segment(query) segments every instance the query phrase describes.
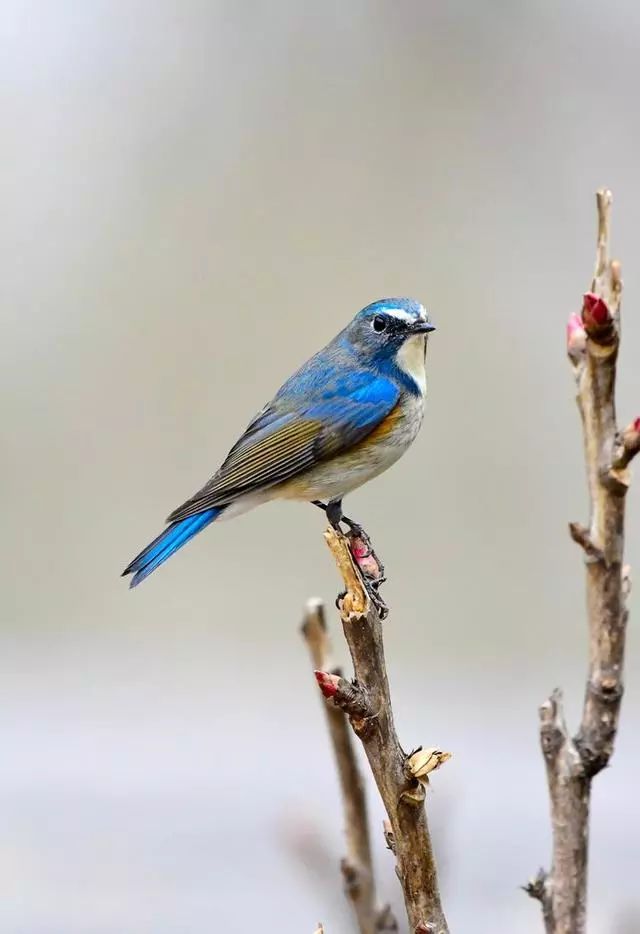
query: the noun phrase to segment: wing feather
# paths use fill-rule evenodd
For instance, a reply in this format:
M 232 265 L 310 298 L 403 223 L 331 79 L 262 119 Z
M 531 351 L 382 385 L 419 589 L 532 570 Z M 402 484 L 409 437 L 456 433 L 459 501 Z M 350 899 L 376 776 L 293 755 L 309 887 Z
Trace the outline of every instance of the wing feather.
M 316 464 L 349 449 L 376 428 L 396 406 L 399 396 L 398 387 L 389 380 L 368 373 L 365 380 L 362 371 L 354 374 L 354 380 L 345 387 L 344 377 L 339 386 L 326 385 L 320 398 L 309 400 L 294 411 L 283 411 L 278 399 L 259 413 L 233 448 L 218 471 L 204 487 L 171 514 L 168 521 L 178 521 L 211 508 L 227 504 L 245 494 L 266 489 L 305 472 Z

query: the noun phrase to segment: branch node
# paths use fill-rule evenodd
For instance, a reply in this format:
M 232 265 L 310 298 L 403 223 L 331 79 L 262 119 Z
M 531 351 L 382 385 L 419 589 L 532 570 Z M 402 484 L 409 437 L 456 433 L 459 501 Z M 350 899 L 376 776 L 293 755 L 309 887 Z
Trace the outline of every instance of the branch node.
M 395 855 L 396 853 L 396 849 L 395 836 L 390 821 L 386 818 L 383 822 L 383 833 L 387 848 Z
M 399 803 L 403 803 L 412 807 L 420 807 L 423 805 L 425 798 L 425 787 L 420 781 L 415 780 L 414 784 L 402 791 L 399 798 Z
M 321 691 L 325 697 L 350 716 L 357 733 L 365 728 L 372 715 L 371 708 L 364 690 L 357 682 L 347 680 L 339 675 L 321 671 L 314 671 L 315 676 Z
M 436 747 L 429 747 L 425 749 L 420 746 L 407 756 L 404 765 L 405 775 L 410 779 L 416 779 L 425 785 L 429 783 L 429 773 L 435 771 L 452 758 L 452 754 L 448 752 L 444 752 Z
M 375 929 L 376 934 L 396 934 L 399 930 L 397 921 L 392 911 L 391 906 L 387 904 L 381 908 L 376 917 L 375 922 Z
M 582 323 L 587 336 L 597 345 L 606 346 L 613 344 L 617 339 L 615 320 L 611 310 L 605 300 L 594 292 L 586 292 L 583 297 L 583 303 L 581 315 Z
M 612 469 L 617 471 L 625 469 L 631 461 L 640 451 L 640 417 L 634 419 L 622 432 L 618 433 L 614 450 Z M 627 477 L 627 487 L 629 482 Z
M 593 542 L 589 529 L 581 524 L 576 522 L 571 522 L 569 525 L 569 532 L 572 539 L 583 548 L 585 555 L 586 562 L 600 562 L 604 561 L 604 554 Z
M 548 699 L 539 707 L 540 729 L 540 738 L 543 754 L 548 763 L 553 761 L 564 744 L 568 742 L 569 738 L 564 716 L 562 702 L 562 691 L 557 687 Z
M 531 898 L 536 899 L 542 902 L 546 899 L 546 894 L 547 872 L 542 868 L 540 868 L 535 876 L 525 885 L 521 887 Z
M 344 881 L 345 886 L 345 890 L 349 898 L 354 902 L 359 897 L 361 889 L 360 870 L 346 857 L 341 860 L 340 866 Z

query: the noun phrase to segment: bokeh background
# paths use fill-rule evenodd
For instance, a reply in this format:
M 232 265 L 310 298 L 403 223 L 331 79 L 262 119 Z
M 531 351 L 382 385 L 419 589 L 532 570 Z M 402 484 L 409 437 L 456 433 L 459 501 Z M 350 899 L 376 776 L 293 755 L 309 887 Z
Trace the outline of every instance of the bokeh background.
M 539 908 L 517 889 L 550 856 L 546 785 L 537 739 L 537 707 L 554 685 L 564 685 L 572 724 L 581 706 L 586 647 L 581 556 L 566 534 L 567 521 L 587 517 L 579 425 L 564 347 L 564 325 L 588 285 L 594 253 L 596 187 L 614 190 L 614 242 L 626 280 L 619 396 L 621 422 L 640 411 L 640 117 L 640 9 L 635 2 L 551 2 L 253 2 L 178 0 L 5 0 L 0 15 L 1 46 L 2 464 L 0 749 L 0 930 L 5 934 L 194 934 L 247 931 L 309 934 L 321 918 L 329 934 L 353 931 L 336 867 L 343 848 L 337 787 L 321 711 L 298 628 L 305 599 L 320 594 L 331 607 L 339 582 L 321 537 L 322 516 L 309 506 L 270 506 L 206 533 L 133 594 L 118 577 L 121 567 L 160 529 L 165 515 L 206 480 L 246 422 L 292 370 L 373 298 L 400 293 L 423 299 L 439 327 L 430 344 L 428 413 L 420 439 L 401 465 L 350 499 L 349 510 L 368 525 L 389 568 L 387 650 L 398 725 L 405 746 L 441 744 L 455 757 L 434 779 L 429 804 L 452 931 L 540 932 Z M 614 765 L 596 781 L 593 807 L 590 932 L 639 931 L 640 650 L 634 601 L 628 647 L 627 692 Z M 380 834 L 381 806 L 371 794 L 380 892 L 399 907 L 399 889 Z M 640 486 L 629 495 L 628 559 L 640 565 Z

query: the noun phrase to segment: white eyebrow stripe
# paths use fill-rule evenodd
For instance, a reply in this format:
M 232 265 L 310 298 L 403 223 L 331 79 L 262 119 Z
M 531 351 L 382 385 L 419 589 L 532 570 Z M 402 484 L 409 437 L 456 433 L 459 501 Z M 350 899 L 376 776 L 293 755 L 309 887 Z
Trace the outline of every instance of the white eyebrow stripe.
M 416 314 L 409 313 L 404 309 L 391 307 L 385 309 L 386 313 L 395 318 L 409 322 L 413 322 L 417 320 L 426 320 L 426 311 L 423 306 L 420 306 L 420 311 Z

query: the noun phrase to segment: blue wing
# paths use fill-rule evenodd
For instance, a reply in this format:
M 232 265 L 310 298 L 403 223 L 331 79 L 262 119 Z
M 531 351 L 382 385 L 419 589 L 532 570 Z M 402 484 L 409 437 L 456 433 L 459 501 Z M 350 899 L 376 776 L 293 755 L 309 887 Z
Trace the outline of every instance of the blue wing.
M 376 428 L 397 405 L 400 393 L 395 383 L 367 369 L 356 367 L 352 356 L 347 367 L 321 352 L 292 377 L 249 425 L 216 474 L 203 488 L 169 516 L 169 521 L 174 522 L 229 503 L 246 494 L 266 489 L 305 472 L 316 464 L 350 449 Z

